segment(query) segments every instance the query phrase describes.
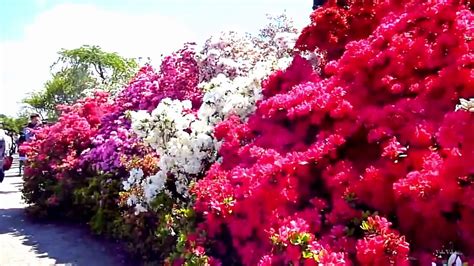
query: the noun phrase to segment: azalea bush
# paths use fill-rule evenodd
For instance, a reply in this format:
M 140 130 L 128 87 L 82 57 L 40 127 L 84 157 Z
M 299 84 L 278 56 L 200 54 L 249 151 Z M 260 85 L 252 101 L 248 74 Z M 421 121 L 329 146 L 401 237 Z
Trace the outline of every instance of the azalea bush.
M 38 141 L 30 143 L 31 150 L 42 149 L 29 154 L 31 165 L 27 177 L 29 182 L 42 180 L 25 187 L 25 194 L 33 194 L 48 198 L 49 205 L 38 202 L 38 198 L 30 197 L 29 202 L 39 211 L 50 214 L 52 209 L 70 209 L 70 217 L 87 221 L 94 232 L 122 239 L 128 244 L 132 253 L 148 261 L 159 263 L 170 257 L 170 261 L 181 257 L 189 233 L 194 231 L 196 216 L 193 209 L 194 197 L 190 192 L 190 187 L 203 176 L 211 164 L 218 158 L 217 151 L 220 145 L 213 133 L 214 126 L 233 114 L 244 119 L 255 110 L 255 103 L 262 98 L 261 81 L 277 69 L 285 68 L 291 61 L 292 47 L 297 37 L 296 30 L 285 16 L 270 19 L 270 24 L 261 30 L 258 35 L 247 35 L 234 32 L 222 33 L 209 39 L 202 47 L 190 43 L 165 58 L 156 72 L 150 65 L 144 66 L 118 95 L 107 100 L 108 109 L 95 117 L 95 123 L 80 140 L 81 146 L 72 145 L 60 151 L 56 150 L 57 156 L 64 156 L 69 160 L 62 171 L 69 173 L 65 178 L 69 186 L 56 185 L 59 174 L 53 173 L 34 163 L 43 159 L 43 163 L 48 163 L 44 156 L 51 142 L 38 142 L 43 135 L 51 132 L 46 128 L 38 132 Z M 56 138 L 71 140 L 77 129 L 71 126 L 66 113 L 54 127 Z M 90 99 L 86 99 L 69 108 L 77 111 L 89 104 Z M 193 257 L 197 261 L 204 259 Z M 65 189 L 67 197 L 62 194 Z
M 115 111 L 108 114 L 102 119 L 100 128 L 98 133 L 94 138 L 92 147 L 83 153 L 82 160 L 86 165 L 88 163 L 93 165 L 94 170 L 101 172 L 117 172 L 125 169 L 125 162 L 129 160 L 131 156 L 138 155 L 142 155 L 152 152 L 140 145 L 141 142 L 131 130 L 131 123 L 128 112 L 142 110 L 150 111 L 154 109 L 163 98 L 170 97 L 178 99 L 188 99 L 199 105 L 202 94 L 197 87 L 198 82 L 197 78 L 198 74 L 197 63 L 193 56 L 194 52 L 186 45 L 184 48 L 164 58 L 159 72 L 155 71 L 152 66 L 148 65 L 142 67 L 126 88 L 125 87 L 114 100 Z
M 137 216 L 133 208 L 128 205 L 121 182 L 129 176 L 130 165 L 147 170 L 147 165 L 156 165 L 154 151 L 143 143 L 131 129 L 129 111 L 153 109 L 165 97 L 180 97 L 193 100 L 199 105 L 200 97 L 196 82 L 187 82 L 191 74 L 196 73 L 192 66 L 196 64 L 188 54 L 190 50 L 186 47 L 165 58 L 161 66 L 160 72 L 156 72 L 151 66 L 144 66 L 126 87 L 115 97 L 98 93 L 93 97 L 84 99 L 71 106 L 65 106 L 60 119 L 54 126 L 42 128 L 37 133 L 36 140 L 22 148 L 27 150 L 29 159 L 25 177 L 24 195 L 30 206 L 31 214 L 37 217 L 66 218 L 88 222 L 94 232 L 124 240 L 130 247 L 131 252 L 148 260 L 159 258 L 161 254 L 167 252 L 157 242 L 156 230 L 158 217 L 153 213 Z
M 468 1 L 424 1 L 416 0 L 367 2 L 330 0 L 311 14 L 311 23 L 299 34 L 285 16 L 274 18 L 256 34 L 225 32 L 210 38 L 201 46 L 190 43 L 165 58 L 157 70 L 146 64 L 114 98 L 101 93 L 64 109 L 58 124 L 39 130 L 35 141 L 24 147 L 29 151 L 23 194 L 34 211 L 45 215 L 62 214 L 86 220 L 95 232 L 123 240 L 134 254 L 153 264 L 184 265 L 425 265 L 459 252 L 464 261 L 474 260 L 474 227 L 471 222 L 474 215 L 471 141 L 474 79 L 472 38 L 474 29 L 473 5 Z
M 197 87 L 197 79 L 192 80 L 193 75 L 197 77 L 196 61 L 192 57 L 193 51 L 186 47 L 169 56 L 165 57 L 158 73 L 149 65 L 144 66 L 130 83 L 114 100 L 115 111 L 104 116 L 101 121 L 101 125 L 97 133 L 93 138 L 91 148 L 83 152 L 81 158 L 82 167 L 89 167 L 90 178 L 88 185 L 78 190 L 76 194 L 82 204 L 90 203 L 91 216 L 90 225 L 95 232 L 113 236 L 124 240 L 130 247 L 130 251 L 136 255 L 146 259 L 159 258 L 161 254 L 166 253 L 165 246 L 156 240 L 165 237 L 157 236 L 155 231 L 158 226 L 158 217 L 152 213 L 143 215 L 135 215 L 134 209 L 127 204 L 126 195 L 122 188 L 122 181 L 129 178 L 130 165 L 145 167 L 156 160 L 155 152 L 144 144 L 142 140 L 131 130 L 130 111 L 153 109 L 164 97 L 175 97 L 179 99 L 190 99 L 198 105 L 200 101 L 200 91 Z
M 58 215 L 62 214 L 75 216 L 73 207 L 74 199 L 74 188 L 82 186 L 87 177 L 80 166 L 80 158 L 81 152 L 87 149 L 91 144 L 91 138 L 96 135 L 102 117 L 115 109 L 107 93 L 98 92 L 92 97 L 83 99 L 71 106 L 61 106 L 62 113 L 57 123 L 40 129 L 35 132 L 35 139 L 31 142 L 25 144 L 21 148 L 25 150 L 28 158 L 25 168 L 24 183 L 22 191 L 25 202 L 32 205 L 30 210 L 37 211 L 39 215 Z
M 193 208 L 194 198 L 189 189 L 196 181 L 203 177 L 210 165 L 218 158 L 217 153 L 220 143 L 214 138 L 213 127 L 227 117 L 234 115 L 244 118 L 254 111 L 255 103 L 262 97 L 261 88 L 261 80 L 277 69 L 284 68 L 289 64 L 292 51 L 285 43 L 296 38 L 295 29 L 289 25 L 289 21 L 283 20 L 285 22 L 279 26 L 266 26 L 268 38 L 279 38 L 279 44 L 274 39 L 274 44 L 267 47 L 258 46 L 264 37 L 252 37 L 248 35 L 240 35 L 234 32 L 221 34 L 208 40 L 200 52 L 194 54 L 199 70 L 199 82 L 196 86 L 203 94 L 198 102 L 192 97 L 179 97 L 179 95 L 169 95 L 160 101 L 157 107 L 150 112 L 145 110 L 131 113 L 133 131 L 157 156 L 156 171 L 146 171 L 140 167 L 131 168 L 129 179 L 124 181 L 124 202 L 135 208 L 136 217 L 147 217 L 152 212 L 156 218 L 155 246 L 159 246 L 163 258 L 169 257 L 169 261 L 179 258 L 183 253 L 188 234 L 194 231 L 196 219 Z M 241 60 L 247 60 L 254 64 L 252 69 L 241 66 Z M 182 86 L 188 89 L 189 93 L 182 89 L 184 95 L 196 95 L 192 86 Z M 192 255 L 190 260 L 202 261 L 207 259 Z M 276 37 L 276 33 L 286 33 L 285 37 Z
M 208 39 L 199 53 L 195 53 L 195 61 L 199 67 L 198 78 L 200 83 L 193 86 L 183 86 L 180 90 L 182 94 L 195 95 L 194 89 L 199 88 L 203 95 L 199 97 L 180 97 L 176 94 L 166 96 L 151 113 L 144 110 L 131 113 L 133 130 L 149 147 L 153 148 L 160 158 L 159 170 L 154 182 L 149 177 L 143 185 L 145 192 L 146 201 L 151 201 L 164 187 L 165 180 L 170 174 L 178 179 L 174 184 L 178 193 L 185 197 L 189 197 L 188 189 L 190 182 L 189 178 L 194 179 L 205 172 L 207 166 L 216 159 L 216 152 L 219 144 L 215 139 L 213 133 L 214 126 L 231 115 L 237 115 L 243 119 L 254 111 L 255 103 L 262 98 L 261 81 L 277 69 L 285 68 L 291 61 L 292 50 L 291 42 L 296 40 L 296 30 L 287 17 L 283 16 L 272 19 L 281 22 L 276 26 L 271 23 L 262 29 L 259 36 L 244 35 L 234 32 L 226 32 Z M 137 182 L 143 182 L 143 176 L 136 178 L 127 183 L 128 188 Z M 201 99 L 201 103 L 197 103 L 197 98 Z M 182 58 L 192 53 L 185 53 Z M 263 45 L 267 42 L 274 45 Z M 152 188 L 146 189 L 149 184 Z
M 467 261 L 474 258 L 472 217 L 474 209 L 472 202 L 472 137 L 473 118 L 469 101 L 465 100 L 456 108 L 460 98 L 473 96 L 474 17 L 469 2 L 415 1 L 381 2 L 375 4 L 359 1 L 330 1 L 312 14 L 312 24 L 304 29 L 296 45 L 303 52 L 324 49 L 327 61 L 321 74 L 317 73 L 309 60 L 297 54 L 289 68 L 274 73 L 263 84 L 263 100 L 257 103 L 255 112 L 246 120 L 232 115 L 215 127 L 214 136 L 222 142 L 219 153 L 223 160 L 215 163 L 193 190 L 197 198 L 195 209 L 204 215 L 205 221 L 199 224 L 197 232 L 206 232 L 206 238 L 191 237 L 189 250 L 208 250 L 207 254 L 221 259 L 224 264 L 265 265 L 408 265 L 412 263 L 429 264 L 436 260 L 435 256 L 449 250 L 461 251 Z

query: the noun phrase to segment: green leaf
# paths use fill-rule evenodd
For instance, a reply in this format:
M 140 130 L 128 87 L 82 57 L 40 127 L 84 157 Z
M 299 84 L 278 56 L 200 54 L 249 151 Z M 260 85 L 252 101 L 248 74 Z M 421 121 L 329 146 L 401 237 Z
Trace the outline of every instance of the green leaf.
M 311 259 L 315 256 L 314 255 L 311 251 L 303 251 L 302 254 L 303 258 L 307 259 Z

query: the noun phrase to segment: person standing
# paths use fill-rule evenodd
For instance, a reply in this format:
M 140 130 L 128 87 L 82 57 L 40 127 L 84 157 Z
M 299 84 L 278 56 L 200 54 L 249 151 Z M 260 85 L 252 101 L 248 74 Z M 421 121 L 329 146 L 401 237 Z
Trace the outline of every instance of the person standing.
M 5 152 L 4 150 L 5 156 L 11 156 L 11 150 L 13 146 L 13 138 L 11 136 L 11 132 L 9 130 L 5 130 L 4 128 L 5 142 Z
M 21 146 L 24 142 L 28 142 L 34 139 L 35 130 L 39 128 L 42 124 L 41 116 L 38 114 L 34 114 L 30 115 L 30 121 L 27 125 L 22 131 L 18 141 L 19 157 L 19 170 L 20 176 L 22 172 L 22 168 L 24 164 L 27 159 L 25 153 L 21 151 Z
M 3 182 L 5 176 L 3 168 L 4 164 L 6 147 L 6 135 L 3 129 L 3 122 L 0 122 L 0 183 Z
M 9 135 L 11 139 L 12 143 L 10 150 L 10 155 L 12 155 L 16 153 L 17 151 L 17 140 L 16 135 L 12 130 L 11 132 L 10 130 Z
M 42 123 L 41 118 L 39 114 L 32 114 L 30 117 L 30 121 L 27 125 L 20 133 L 20 135 L 18 139 L 18 149 L 24 142 L 28 142 L 34 138 L 34 130 L 38 129 L 38 128 Z
M 34 130 L 38 129 L 39 126 L 41 126 L 42 122 L 41 118 L 39 114 L 32 114 L 30 117 L 30 121 L 27 126 L 24 130 L 25 138 L 26 141 L 29 141 L 33 139 L 34 137 Z

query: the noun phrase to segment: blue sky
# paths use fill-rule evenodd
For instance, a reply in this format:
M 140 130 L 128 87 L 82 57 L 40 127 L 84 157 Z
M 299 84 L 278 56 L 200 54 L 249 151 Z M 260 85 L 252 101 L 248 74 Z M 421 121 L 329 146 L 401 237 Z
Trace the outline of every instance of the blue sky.
M 136 57 L 140 56 L 158 58 L 160 54 L 167 53 L 178 48 L 185 41 L 201 41 L 220 30 L 235 29 L 241 31 L 252 31 L 265 23 L 265 14 L 286 12 L 300 28 L 308 23 L 311 10 L 312 0 L 99 0 L 0 0 L 0 113 L 14 115 L 20 110 L 19 102 L 30 92 L 41 89 L 43 84 L 49 77 L 49 66 L 57 59 L 56 52 L 63 48 L 70 49 L 86 44 L 101 46 L 104 50 L 117 52 L 125 56 Z

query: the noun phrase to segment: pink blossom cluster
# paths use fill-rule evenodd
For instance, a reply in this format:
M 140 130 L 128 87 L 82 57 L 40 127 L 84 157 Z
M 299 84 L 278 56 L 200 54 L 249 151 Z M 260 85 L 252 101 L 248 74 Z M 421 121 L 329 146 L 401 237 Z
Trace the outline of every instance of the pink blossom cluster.
M 158 73 L 149 65 L 142 67 L 126 88 L 125 87 L 114 100 L 115 112 L 105 115 L 102 119 L 100 128 L 92 143 L 92 147 L 84 153 L 82 159 L 84 164 L 88 163 L 92 165 L 95 170 L 106 172 L 122 172 L 122 175 L 126 175 L 124 162 L 128 161 L 133 156 L 140 156 L 151 152 L 131 130 L 131 122 L 127 115 L 128 111 L 146 110 L 150 112 L 157 106 L 161 100 L 168 97 L 183 100 L 191 100 L 197 107 L 201 104 L 202 92 L 197 88 L 198 76 L 198 70 L 193 51 L 188 45 L 178 51 L 164 58 Z
M 102 117 L 106 114 L 116 109 L 107 93 L 100 92 L 96 92 L 93 97 L 83 99 L 70 106 L 61 106 L 62 114 L 57 123 L 37 130 L 34 141 L 25 144 L 20 148 L 25 150 L 28 158 L 25 168 L 24 185 L 23 192 L 28 203 L 55 205 L 61 204 L 63 200 L 69 200 L 74 186 L 71 184 L 83 178 L 80 163 L 80 153 L 90 147 L 92 137 L 96 135 Z

